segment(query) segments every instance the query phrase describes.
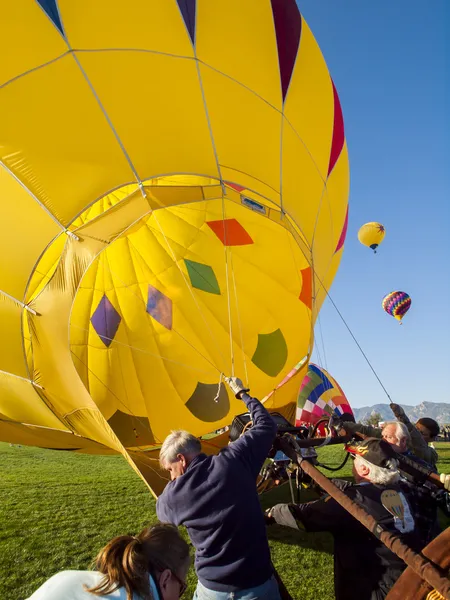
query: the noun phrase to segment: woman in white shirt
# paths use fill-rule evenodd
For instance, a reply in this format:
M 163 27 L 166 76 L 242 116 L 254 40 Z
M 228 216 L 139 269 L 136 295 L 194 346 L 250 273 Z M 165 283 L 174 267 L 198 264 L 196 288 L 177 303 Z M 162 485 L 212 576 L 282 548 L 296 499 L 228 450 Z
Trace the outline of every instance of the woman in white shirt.
M 186 589 L 186 578 L 190 563 L 189 546 L 179 533 L 176 527 L 166 524 L 158 524 L 143 530 L 138 536 L 127 535 L 114 538 L 97 555 L 95 571 L 65 571 L 58 573 L 45 582 L 35 593 L 30 596 L 29 600 L 158 600 L 178 600 Z

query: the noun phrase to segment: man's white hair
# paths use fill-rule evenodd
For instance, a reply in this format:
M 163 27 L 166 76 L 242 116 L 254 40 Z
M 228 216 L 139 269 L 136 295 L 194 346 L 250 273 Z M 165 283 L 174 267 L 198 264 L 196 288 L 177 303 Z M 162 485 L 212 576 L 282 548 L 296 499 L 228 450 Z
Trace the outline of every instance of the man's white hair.
M 398 482 L 400 475 L 398 471 L 394 468 L 385 468 L 377 466 L 364 459 L 363 457 L 357 455 L 355 458 L 355 463 L 358 465 L 365 465 L 369 469 L 369 473 L 364 477 L 372 483 L 379 485 L 384 486 L 392 485 Z
M 396 427 L 395 434 L 397 438 L 397 442 L 400 443 L 405 438 L 408 444 L 410 441 L 410 435 L 406 425 L 398 421 L 390 421 L 384 422 L 382 429 L 383 430 L 388 426 L 393 425 Z
M 175 430 L 168 435 L 164 441 L 161 447 L 159 459 L 160 466 L 165 469 L 168 464 L 175 462 L 178 454 L 180 454 L 186 457 L 193 457 L 197 455 L 201 452 L 201 443 L 199 439 L 187 431 L 181 430 Z

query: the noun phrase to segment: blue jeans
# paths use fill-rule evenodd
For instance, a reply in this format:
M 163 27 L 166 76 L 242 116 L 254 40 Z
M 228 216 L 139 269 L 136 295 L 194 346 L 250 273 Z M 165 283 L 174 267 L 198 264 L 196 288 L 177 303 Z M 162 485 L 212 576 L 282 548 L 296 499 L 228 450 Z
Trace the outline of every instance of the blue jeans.
M 271 578 L 261 585 L 253 588 L 231 592 L 222 592 L 211 590 L 203 586 L 199 581 L 192 600 L 280 600 L 280 595 L 278 585 L 273 575 Z

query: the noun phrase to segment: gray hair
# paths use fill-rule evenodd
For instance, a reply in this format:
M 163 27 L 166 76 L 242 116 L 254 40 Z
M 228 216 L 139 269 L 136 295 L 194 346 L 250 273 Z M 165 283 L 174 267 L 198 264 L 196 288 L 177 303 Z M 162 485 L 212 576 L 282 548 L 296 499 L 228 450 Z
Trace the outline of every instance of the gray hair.
M 383 424 L 382 430 L 384 430 L 387 426 L 391 425 L 395 425 L 396 429 L 395 430 L 395 434 L 399 443 L 405 438 L 408 444 L 410 441 L 410 434 L 405 424 L 398 421 L 388 421 Z
M 394 468 L 385 468 L 377 466 L 369 462 L 362 457 L 357 455 L 355 458 L 355 462 L 361 465 L 365 465 L 369 470 L 367 478 L 370 482 L 378 485 L 385 486 L 392 485 L 397 483 L 400 477 L 400 473 Z
M 161 468 L 166 468 L 166 465 L 175 462 L 178 454 L 180 454 L 186 457 L 192 457 L 198 455 L 201 451 L 201 444 L 200 440 L 190 433 L 183 430 L 174 430 L 165 439 L 160 450 L 159 461 Z

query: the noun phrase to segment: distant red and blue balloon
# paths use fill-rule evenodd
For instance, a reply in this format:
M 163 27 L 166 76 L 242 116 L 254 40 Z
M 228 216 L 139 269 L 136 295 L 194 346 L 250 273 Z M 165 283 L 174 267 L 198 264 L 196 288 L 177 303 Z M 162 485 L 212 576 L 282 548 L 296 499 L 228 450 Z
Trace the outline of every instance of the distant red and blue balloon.
M 410 308 L 411 304 L 411 299 L 409 295 L 405 292 L 399 291 L 393 291 L 384 297 L 382 302 L 382 306 L 385 312 L 392 316 L 400 322 L 404 316 Z

